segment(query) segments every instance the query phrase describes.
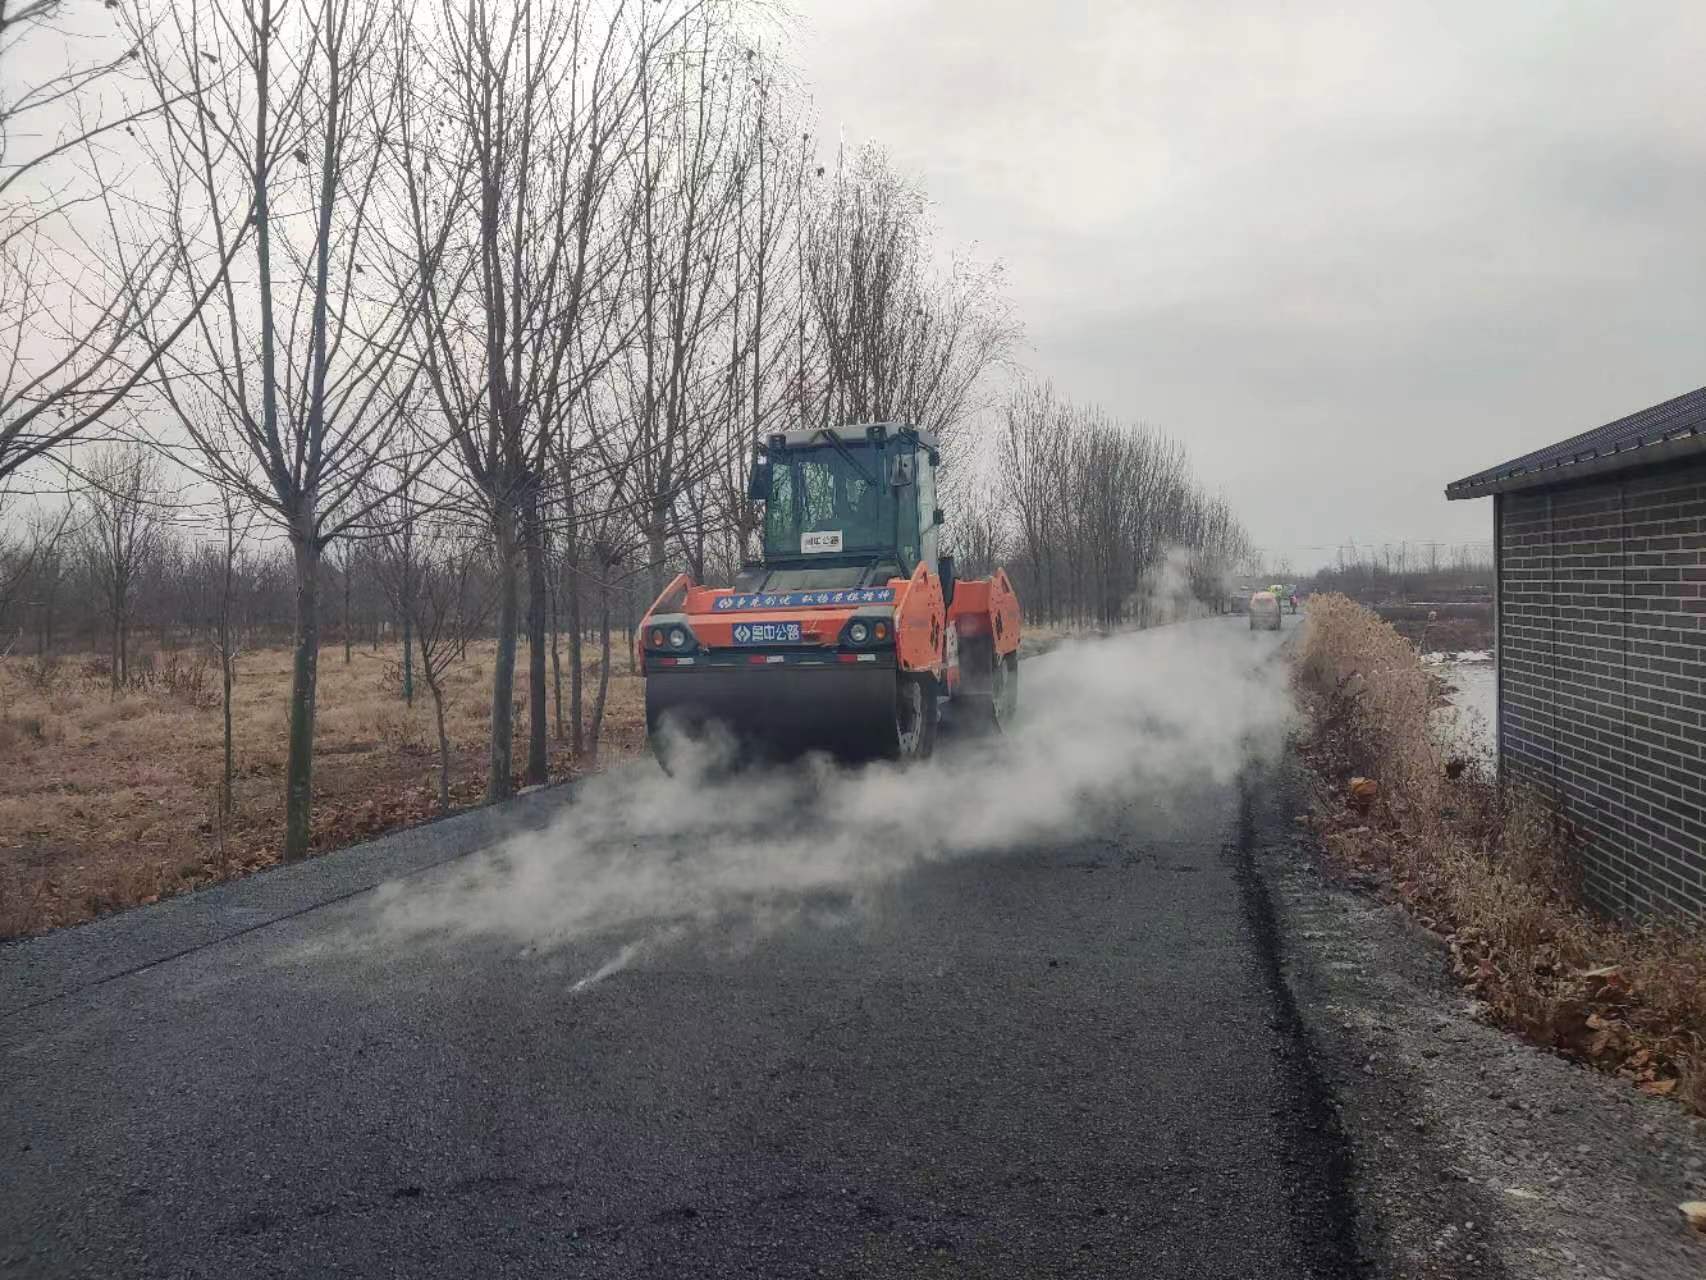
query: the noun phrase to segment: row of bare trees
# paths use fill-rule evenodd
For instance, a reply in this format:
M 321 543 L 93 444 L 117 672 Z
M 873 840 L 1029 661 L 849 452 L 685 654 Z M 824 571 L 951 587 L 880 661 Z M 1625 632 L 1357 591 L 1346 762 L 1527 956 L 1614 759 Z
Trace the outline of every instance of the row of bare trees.
M 969 568 L 1004 562 L 1032 616 L 1054 621 L 1088 622 L 1106 627 L 1128 622 L 1148 623 L 1152 609 L 1182 597 L 1212 604 L 1225 595 L 1227 578 L 1250 553 L 1248 535 L 1225 502 L 1199 486 L 1180 442 L 1152 429 L 1116 420 L 1099 409 L 1063 400 L 1049 384 L 1021 383 L 999 409 L 993 481 L 961 486 L 969 501 L 959 536 Z
M 776 51 L 781 31 L 761 0 L 133 0 L 95 10 L 48 0 L 0 3 L 0 494 L 0 626 L 28 582 L 30 623 L 50 647 L 56 574 L 74 572 L 100 588 L 115 683 L 122 683 L 141 580 L 195 565 L 198 599 L 228 689 L 247 610 L 277 613 L 284 580 L 294 656 L 289 721 L 286 858 L 308 849 L 318 664 L 327 626 L 353 644 L 352 609 L 386 619 L 404 641 L 403 696 L 420 680 L 441 710 L 442 676 L 474 633 L 495 637 L 486 794 L 546 780 L 550 735 L 596 744 L 610 677 L 612 639 L 679 565 L 708 581 L 733 572 L 750 548 L 759 517 L 744 487 L 753 439 L 784 423 L 907 419 L 976 458 L 968 432 L 1018 337 L 996 269 L 940 253 L 923 193 L 874 147 L 820 157 L 805 101 Z M 1163 548 L 1181 542 L 1218 556 L 1225 513 L 1196 497 L 1174 446 L 1071 413 L 1071 438 L 1013 453 L 1003 491 L 1013 520 L 972 506 L 957 528 L 968 549 L 1020 552 L 1045 614 L 1119 618 Z M 28 526 L 17 499 L 53 488 L 78 500 L 37 500 Z M 558 633 L 568 638 L 569 713 L 564 713 Z M 517 705 L 526 714 L 525 761 L 512 759 Z M 23 91 L 22 66 L 64 65 Z M 94 434 L 131 440 L 124 449 L 79 442 Z
M 177 668 L 178 655 L 189 654 L 190 668 L 216 664 L 228 746 L 220 816 L 229 816 L 231 696 L 242 654 L 290 643 L 294 623 L 295 567 L 289 545 L 234 502 L 220 512 L 218 526 L 184 533 L 160 456 L 142 447 L 120 445 L 91 449 L 85 470 L 92 482 L 65 507 L 39 516 L 0 546 L 0 576 L 15 586 L 0 608 L 0 654 L 31 662 L 44 679 L 67 653 L 88 653 L 115 691 L 156 688 L 162 654 Z M 426 504 L 414 485 L 387 496 L 362 534 L 342 537 L 321 561 L 318 593 L 328 613 L 324 649 L 340 645 L 346 667 L 358 648 L 385 658 L 380 677 L 402 702 L 430 696 L 438 731 L 440 803 L 449 804 L 451 746 L 446 729 L 446 674 L 474 641 L 489 640 L 499 578 L 489 539 L 478 526 Z M 597 757 L 610 669 L 597 670 L 592 706 L 565 691 L 562 652 L 589 642 L 562 633 L 566 613 L 604 621 L 589 639 L 611 661 L 611 632 L 628 637 L 648 599 L 641 575 L 601 585 L 575 567 L 553 543 L 547 562 L 548 650 L 554 735 L 578 757 Z M 615 664 L 631 665 L 631 647 L 617 643 Z
M 1309 580 L 1309 590 L 1338 592 L 1368 603 L 1414 600 L 1450 601 L 1491 598 L 1495 574 L 1492 546 L 1489 542 L 1452 543 L 1429 541 L 1341 546 L 1334 563 L 1317 571 Z

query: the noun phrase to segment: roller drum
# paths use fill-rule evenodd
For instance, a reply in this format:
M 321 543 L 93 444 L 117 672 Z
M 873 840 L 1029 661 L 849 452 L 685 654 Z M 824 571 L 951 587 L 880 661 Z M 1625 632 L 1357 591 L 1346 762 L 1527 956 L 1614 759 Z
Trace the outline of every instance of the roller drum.
M 667 729 L 696 736 L 713 722 L 720 723 L 738 742 L 742 760 L 785 760 L 818 750 L 848 762 L 895 757 L 903 752 L 902 716 L 897 716 L 897 696 L 907 679 L 891 665 L 841 664 L 819 666 L 779 665 L 772 668 L 731 666 L 647 673 L 646 706 L 648 734 L 666 767 Z

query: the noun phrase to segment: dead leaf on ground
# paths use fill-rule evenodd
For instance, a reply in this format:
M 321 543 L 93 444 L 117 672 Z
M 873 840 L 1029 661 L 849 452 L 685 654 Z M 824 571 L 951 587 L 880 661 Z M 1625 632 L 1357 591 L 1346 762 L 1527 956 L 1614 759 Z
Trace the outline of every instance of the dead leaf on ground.
M 1650 1096 L 1660 1097 L 1669 1095 L 1675 1088 L 1678 1082 L 1674 1077 L 1665 1079 L 1656 1079 L 1639 1084 L 1637 1088 L 1642 1092 Z
M 1706 1201 L 1691 1201 L 1682 1203 L 1678 1207 L 1688 1225 L 1698 1232 L 1706 1235 Z

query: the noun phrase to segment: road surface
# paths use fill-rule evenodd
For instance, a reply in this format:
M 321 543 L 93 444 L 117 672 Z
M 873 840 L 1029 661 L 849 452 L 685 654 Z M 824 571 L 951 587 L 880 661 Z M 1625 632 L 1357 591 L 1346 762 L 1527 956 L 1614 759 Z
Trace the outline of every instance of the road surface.
M 28 1275 L 1012 1276 L 1291 1277 L 1360 1275 L 1348 1145 L 1279 968 L 1276 925 L 1252 851 L 1292 823 L 1283 791 L 1265 780 L 1286 712 L 1276 636 L 1248 634 L 1243 619 L 1218 619 L 1027 662 L 1024 725 L 1004 752 L 950 741 L 933 770 L 724 784 L 695 794 L 640 763 L 566 806 L 560 793 L 527 797 L 515 813 L 459 820 L 0 951 L 0 1142 L 0 1266 Z M 499 856 L 458 856 L 496 841 Z M 691 838 L 669 837 L 691 811 Z

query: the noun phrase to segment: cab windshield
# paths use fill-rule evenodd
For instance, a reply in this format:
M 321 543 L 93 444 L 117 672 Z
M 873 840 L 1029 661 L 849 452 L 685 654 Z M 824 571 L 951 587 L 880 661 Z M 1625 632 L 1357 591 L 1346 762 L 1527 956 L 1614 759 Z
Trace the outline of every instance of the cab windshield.
M 883 453 L 866 444 L 849 445 L 846 455 L 829 445 L 787 450 L 772 457 L 770 492 L 765 506 L 764 545 L 766 560 L 810 558 L 848 553 L 890 553 L 916 540 L 916 532 L 906 526 L 905 514 L 917 515 L 909 501 L 911 489 L 897 492 L 887 484 Z

